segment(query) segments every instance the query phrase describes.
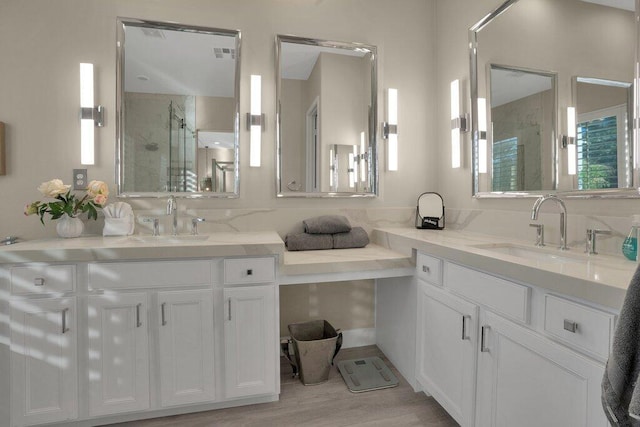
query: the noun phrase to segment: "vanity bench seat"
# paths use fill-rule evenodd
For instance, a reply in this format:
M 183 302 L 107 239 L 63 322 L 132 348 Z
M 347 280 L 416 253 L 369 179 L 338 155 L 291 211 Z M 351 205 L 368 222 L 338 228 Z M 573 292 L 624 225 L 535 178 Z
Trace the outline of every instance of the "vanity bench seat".
M 376 244 L 370 244 L 363 248 L 319 250 L 313 251 L 285 251 L 280 269 L 280 285 L 371 279 L 410 276 L 414 274 L 415 263 L 412 256 L 396 252 Z

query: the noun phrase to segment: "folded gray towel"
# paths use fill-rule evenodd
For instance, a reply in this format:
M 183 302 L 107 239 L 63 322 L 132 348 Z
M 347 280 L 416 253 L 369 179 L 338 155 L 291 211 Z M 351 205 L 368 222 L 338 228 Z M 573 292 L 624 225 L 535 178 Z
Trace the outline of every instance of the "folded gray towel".
M 353 227 L 349 232 L 339 233 L 333 234 L 333 248 L 336 249 L 359 248 L 365 247 L 369 243 L 369 239 L 366 231 L 361 227 Z
M 606 368 L 602 383 L 602 401 L 605 414 L 613 426 L 640 426 L 640 265 L 636 270 L 628 288 L 617 324 L 611 353 L 607 362 Z
M 351 225 L 346 217 L 339 215 L 327 215 L 323 216 L 320 216 L 303 220 L 304 230 L 306 233 L 313 234 L 330 234 L 347 232 L 351 230 Z
M 328 234 L 317 234 L 296 233 L 292 234 L 288 234 L 285 238 L 285 245 L 289 251 L 319 250 L 328 249 L 332 249 L 333 243 L 332 235 Z

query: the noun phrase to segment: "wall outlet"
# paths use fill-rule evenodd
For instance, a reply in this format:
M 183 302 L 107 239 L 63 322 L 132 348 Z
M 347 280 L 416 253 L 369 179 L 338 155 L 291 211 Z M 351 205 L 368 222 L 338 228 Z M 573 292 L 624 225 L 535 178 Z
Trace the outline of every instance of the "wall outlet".
M 88 184 L 87 169 L 73 169 L 73 190 L 82 190 L 86 189 Z

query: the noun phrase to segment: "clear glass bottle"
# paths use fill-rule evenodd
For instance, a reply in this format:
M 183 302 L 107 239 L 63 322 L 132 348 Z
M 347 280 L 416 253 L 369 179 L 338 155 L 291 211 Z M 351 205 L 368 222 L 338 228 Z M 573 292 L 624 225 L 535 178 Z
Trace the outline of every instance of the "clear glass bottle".
M 638 233 L 640 229 L 640 215 L 633 215 L 631 229 L 628 236 L 623 242 L 622 247 L 622 251 L 625 257 L 630 260 L 634 261 L 638 261 Z

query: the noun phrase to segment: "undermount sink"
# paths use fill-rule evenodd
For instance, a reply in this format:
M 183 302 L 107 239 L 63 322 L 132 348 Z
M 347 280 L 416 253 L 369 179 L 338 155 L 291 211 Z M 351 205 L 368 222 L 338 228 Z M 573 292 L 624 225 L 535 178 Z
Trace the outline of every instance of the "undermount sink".
M 192 241 L 203 241 L 208 239 L 210 237 L 207 235 L 163 235 L 159 236 L 145 235 L 136 235 L 132 236 L 128 236 L 128 240 L 143 243 L 180 243 Z
M 582 255 L 572 256 L 565 252 L 561 252 L 558 248 L 544 248 L 530 247 L 507 243 L 502 244 L 485 244 L 473 245 L 474 248 L 480 249 L 530 260 L 554 263 L 587 263 L 589 260 Z

